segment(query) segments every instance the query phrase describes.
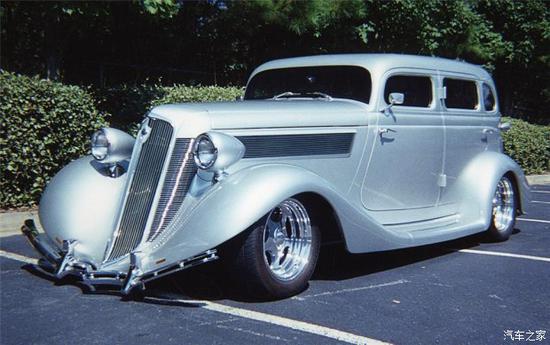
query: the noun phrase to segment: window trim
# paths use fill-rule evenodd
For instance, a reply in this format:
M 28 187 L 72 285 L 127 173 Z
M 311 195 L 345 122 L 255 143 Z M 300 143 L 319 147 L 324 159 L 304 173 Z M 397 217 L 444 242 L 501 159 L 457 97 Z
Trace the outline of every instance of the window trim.
M 498 104 L 498 99 L 497 95 L 496 90 L 489 82 L 485 80 L 481 80 L 480 82 L 479 80 L 479 88 L 481 96 L 482 96 L 483 89 L 483 85 L 487 85 L 491 91 L 493 95 L 494 101 L 493 109 L 491 110 L 485 110 L 485 101 L 484 97 L 481 97 L 482 101 L 482 112 L 492 115 L 493 115 L 497 114 L 499 109 Z
M 421 69 L 417 70 L 403 69 L 394 69 L 385 73 L 381 78 L 379 94 L 379 98 L 382 107 L 390 105 L 386 101 L 384 95 L 387 82 L 390 77 L 399 76 L 425 77 L 430 79 L 432 96 L 429 107 L 422 107 L 402 105 L 395 105 L 391 107 L 397 110 L 414 111 L 419 111 L 424 112 L 437 110 L 438 106 L 437 101 L 438 96 L 437 91 L 437 70 L 425 70 Z
M 337 67 L 354 67 L 362 69 L 366 71 L 369 77 L 370 85 L 370 92 L 368 95 L 368 102 L 351 98 L 333 97 L 331 98 L 338 99 L 343 99 L 360 103 L 370 107 L 373 103 L 375 87 L 375 81 L 373 71 L 365 66 L 360 64 L 346 63 L 335 63 L 333 64 L 315 64 L 297 65 L 283 66 L 263 69 L 263 70 L 252 73 L 247 82 L 245 88 L 245 96 L 251 81 L 258 75 L 265 72 L 282 69 L 302 68 L 306 68 Z M 270 100 L 270 98 L 260 99 L 249 99 L 243 98 L 246 100 Z
M 453 108 L 447 107 L 445 101 L 448 98 L 440 98 L 441 108 L 445 111 L 461 112 L 474 113 L 482 113 L 482 103 L 479 82 L 477 79 L 460 76 L 456 76 L 447 74 L 442 74 L 441 77 L 440 84 L 442 89 L 445 88 L 444 84 L 444 80 L 447 79 L 461 80 L 470 82 L 474 83 L 476 87 L 477 101 L 476 107 L 474 109 L 464 108 Z M 448 97 L 448 93 L 447 89 L 445 93 Z

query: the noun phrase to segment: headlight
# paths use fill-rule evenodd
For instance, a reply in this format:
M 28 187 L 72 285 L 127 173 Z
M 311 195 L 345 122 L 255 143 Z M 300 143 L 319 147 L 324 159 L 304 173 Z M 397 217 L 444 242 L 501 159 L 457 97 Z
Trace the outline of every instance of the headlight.
M 93 133 L 91 140 L 91 153 L 96 160 L 102 163 L 111 164 L 116 163 L 129 158 L 131 155 L 135 139 L 125 132 L 112 128 L 103 128 Z
M 224 170 L 239 160 L 244 156 L 245 150 L 243 143 L 233 136 L 214 131 L 200 134 L 195 141 L 193 153 L 196 165 L 202 170 L 213 172 L 215 180 L 220 180 L 225 175 Z
M 109 142 L 105 133 L 104 129 L 97 130 L 92 136 L 91 143 L 92 149 L 91 147 L 91 152 L 93 156 L 96 160 L 101 161 L 107 157 L 109 149 Z
M 195 148 L 194 153 L 194 158 L 195 162 L 200 169 L 206 170 L 213 166 L 217 158 L 218 151 L 208 134 L 201 134 L 196 140 Z

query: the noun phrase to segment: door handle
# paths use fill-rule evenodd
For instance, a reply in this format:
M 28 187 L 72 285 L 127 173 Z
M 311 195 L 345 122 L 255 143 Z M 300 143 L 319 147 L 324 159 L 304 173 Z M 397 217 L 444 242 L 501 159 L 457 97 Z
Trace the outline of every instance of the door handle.
M 493 134 L 495 132 L 494 129 L 486 128 L 482 130 L 482 133 L 485 134 Z

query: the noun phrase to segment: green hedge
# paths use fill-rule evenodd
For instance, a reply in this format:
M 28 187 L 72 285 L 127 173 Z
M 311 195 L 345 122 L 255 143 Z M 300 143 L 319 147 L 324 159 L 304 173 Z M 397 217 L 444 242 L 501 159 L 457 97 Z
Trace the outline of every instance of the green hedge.
M 550 126 L 534 125 L 522 120 L 506 117 L 501 120 L 512 124 L 511 129 L 507 132 L 503 132 L 504 148 L 505 152 L 515 160 L 523 169 L 526 174 L 539 174 L 550 171 Z
M 103 115 L 96 110 L 95 101 L 87 90 L 81 88 L 0 71 L 0 94 L 2 98 L 0 106 L 0 208 L 30 206 L 37 202 L 47 181 L 62 167 L 72 160 L 88 152 L 90 135 L 97 129 L 107 124 Z

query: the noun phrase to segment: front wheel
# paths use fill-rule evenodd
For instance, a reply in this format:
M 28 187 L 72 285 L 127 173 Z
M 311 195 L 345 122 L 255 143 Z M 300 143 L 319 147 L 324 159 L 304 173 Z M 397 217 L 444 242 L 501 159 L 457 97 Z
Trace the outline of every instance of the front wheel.
M 498 182 L 492 202 L 492 210 L 491 225 L 487 232 L 490 238 L 497 241 L 504 241 L 508 239 L 512 233 L 515 224 L 516 216 L 516 202 L 515 189 L 513 183 L 507 176 L 503 176 Z
M 305 206 L 297 199 L 289 198 L 277 205 L 265 216 L 248 229 L 241 247 L 234 261 L 234 268 L 235 276 L 240 284 L 245 286 L 249 292 L 258 297 L 273 299 L 274 298 L 283 298 L 297 294 L 305 289 L 310 278 L 314 271 L 320 248 L 320 236 L 318 227 L 313 223 Z

